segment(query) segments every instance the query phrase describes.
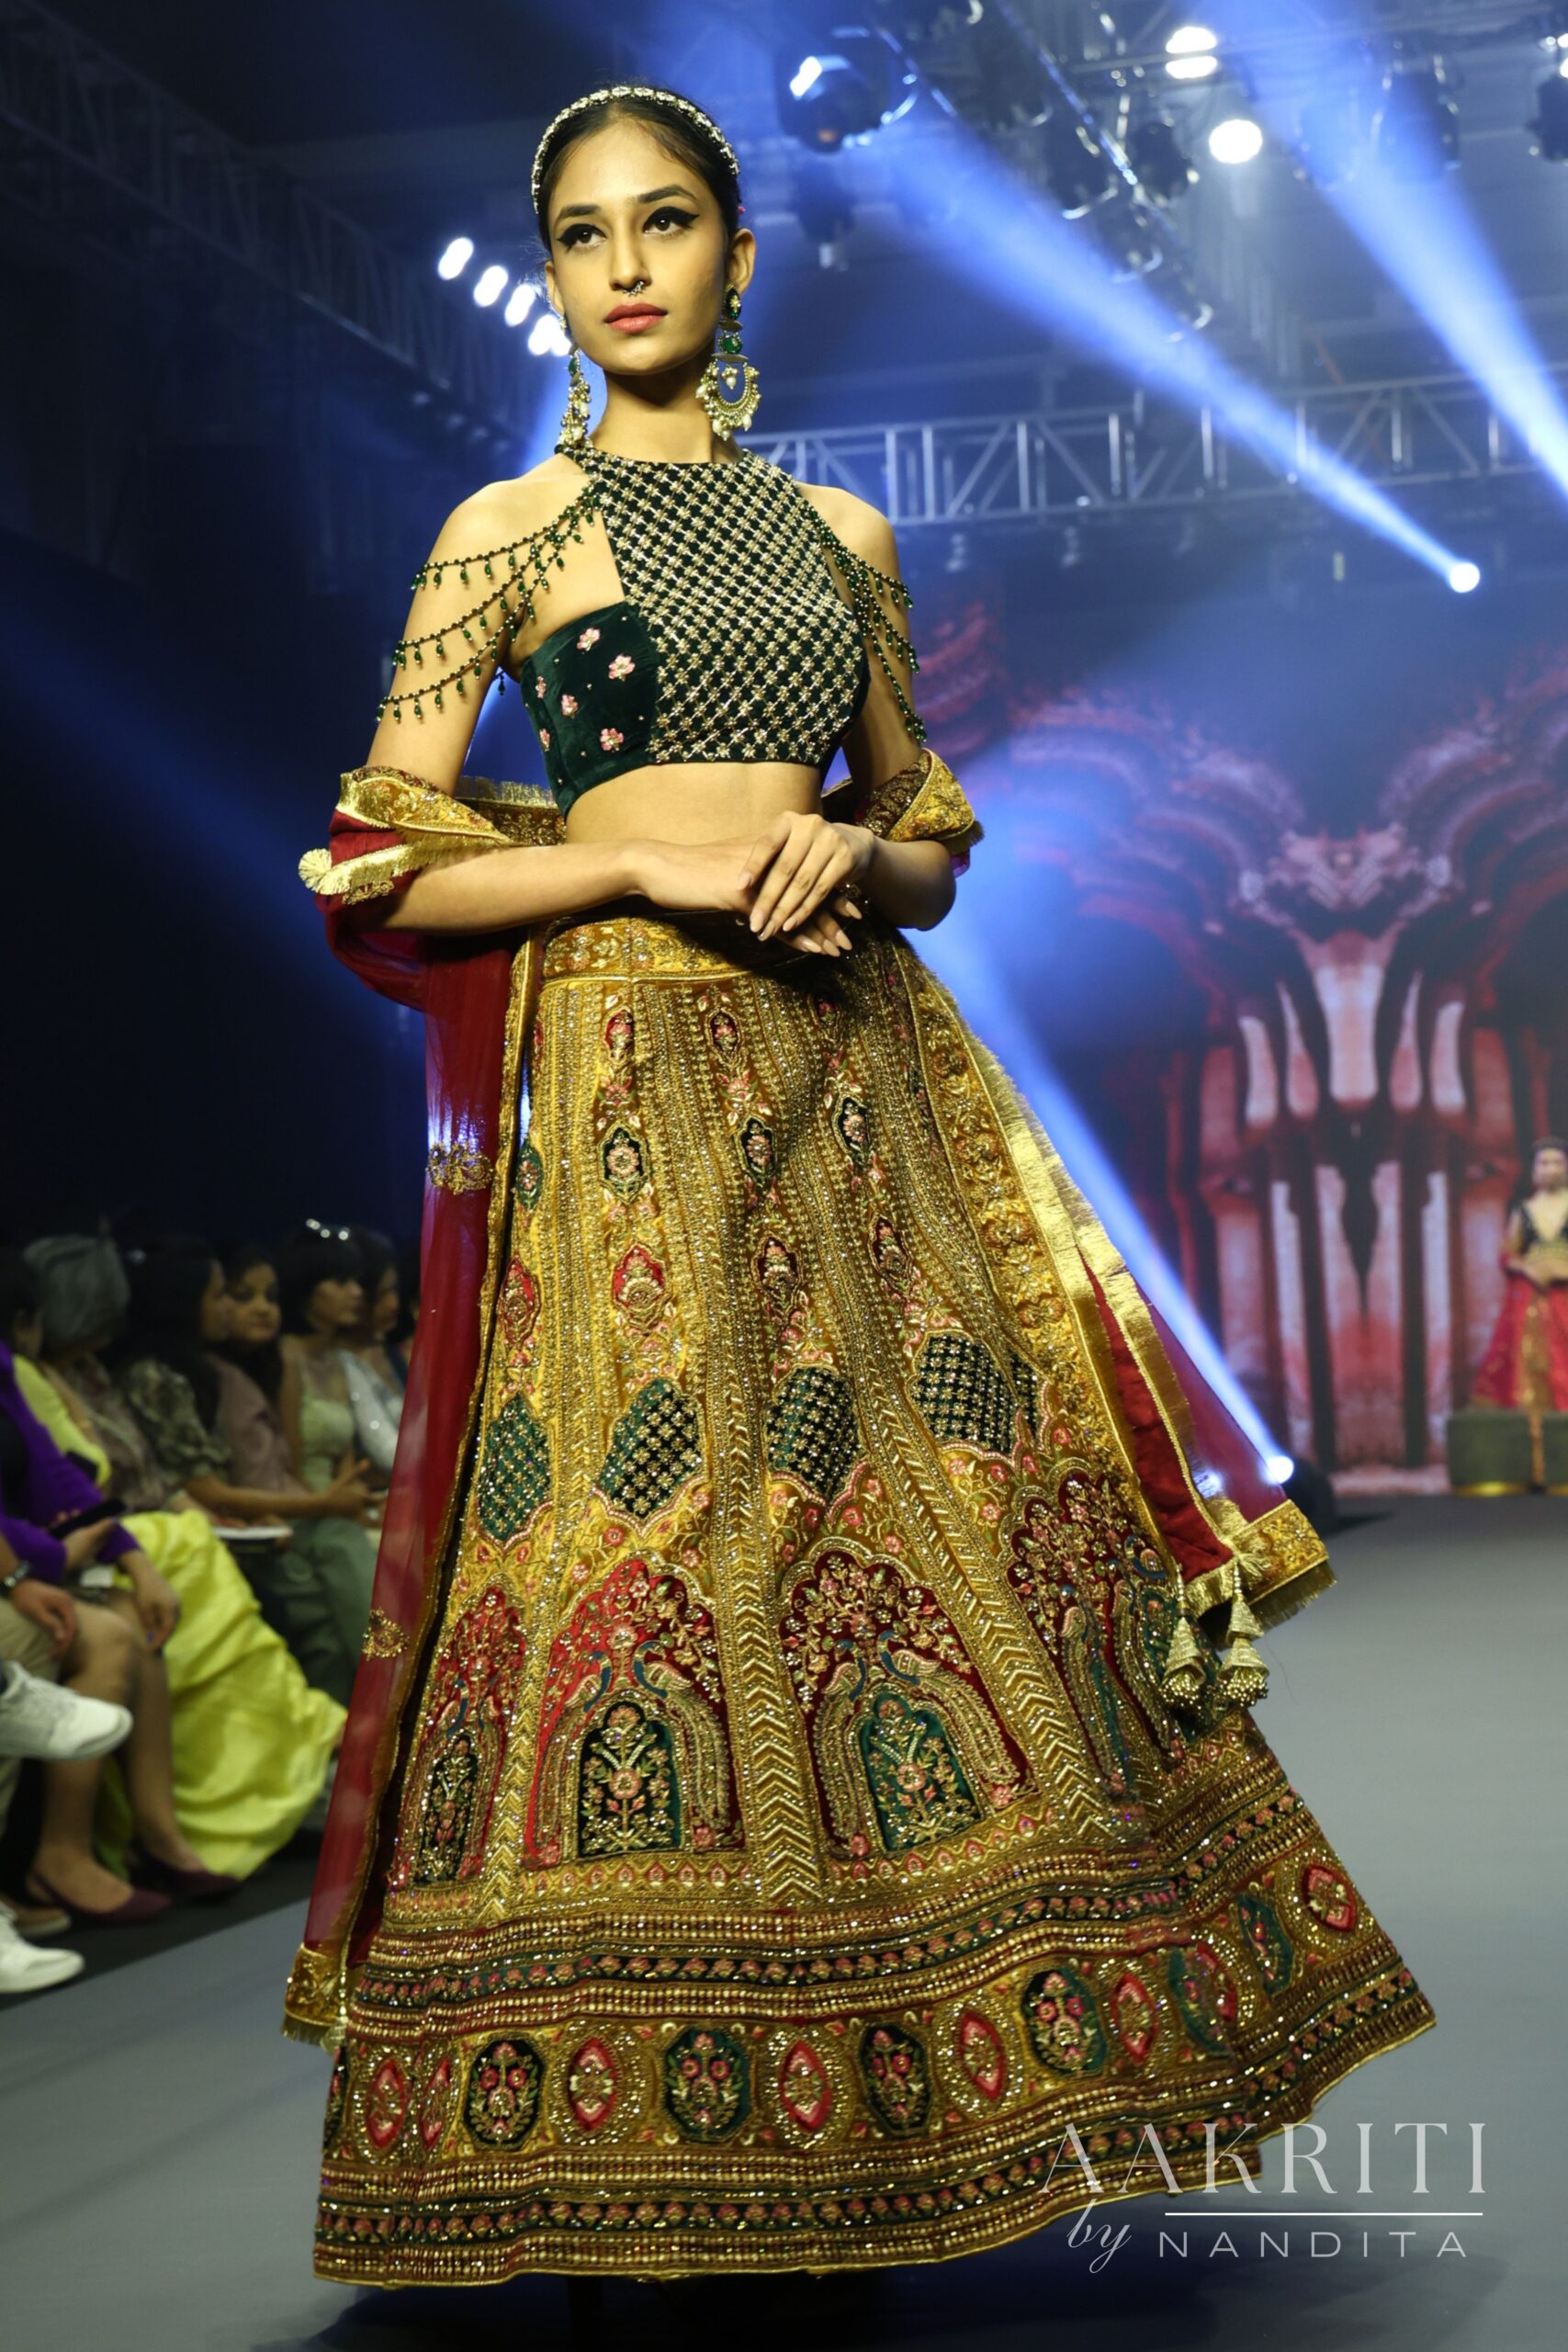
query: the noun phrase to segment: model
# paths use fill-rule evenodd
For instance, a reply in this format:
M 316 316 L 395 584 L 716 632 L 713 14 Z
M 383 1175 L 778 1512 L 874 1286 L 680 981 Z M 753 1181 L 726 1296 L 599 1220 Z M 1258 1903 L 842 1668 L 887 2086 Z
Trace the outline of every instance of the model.
M 368 765 L 345 778 L 329 850 L 305 861 L 339 954 L 429 1024 L 432 1129 L 423 1302 L 368 1637 L 288 2021 L 334 2050 L 317 2267 L 344 2280 L 485 2282 L 526 2267 L 650 2274 L 889 2264 L 949 2256 L 1019 2235 L 1089 2196 L 1067 2127 L 1109 2197 L 1142 2190 L 1203 2180 L 1207 2139 L 1248 2143 L 1300 2116 L 1352 2065 L 1429 2025 L 1431 2011 L 1247 1713 L 1263 1681 L 1251 1637 L 1330 1581 L 1318 1543 L 1201 1385 L 1188 1377 L 1021 1097 L 902 934 L 940 922 L 980 826 L 916 717 L 893 535 L 875 511 L 734 447 L 758 396 L 738 316 L 755 260 L 728 141 L 691 102 L 626 85 L 581 98 L 548 128 L 533 175 L 551 301 L 574 336 L 570 408 L 555 457 L 459 508 L 423 568 Z M 522 689 L 551 788 L 459 786 L 473 718 L 497 667 Z M 608 400 L 592 436 L 577 345 L 605 369 Z M 820 782 L 841 743 L 851 779 L 823 804 Z
M 1568 1414 L 1568 1146 L 1555 1136 L 1542 1136 L 1533 1146 L 1529 1180 L 1508 1216 L 1501 1263 L 1506 1281 L 1503 1307 L 1472 1389 L 1476 1401 L 1525 1412 L 1529 1423 L 1535 1481 L 1546 1484 L 1543 1419 L 1546 1415 Z

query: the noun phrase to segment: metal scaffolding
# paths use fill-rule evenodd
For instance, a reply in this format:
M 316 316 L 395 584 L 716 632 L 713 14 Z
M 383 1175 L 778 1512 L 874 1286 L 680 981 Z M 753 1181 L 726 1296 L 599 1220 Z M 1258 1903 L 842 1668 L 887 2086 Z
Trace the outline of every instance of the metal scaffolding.
M 748 445 L 805 481 L 836 484 L 878 505 L 899 529 L 1100 521 L 1129 514 L 1220 508 L 1288 499 L 1315 502 L 1312 477 L 1319 459 L 1333 455 L 1389 491 L 1494 483 L 1508 477 L 1543 476 L 1535 457 L 1470 379 L 1456 373 L 1302 390 L 1286 401 L 1295 424 L 1293 462 L 1287 464 L 1227 436 L 1222 419 L 1206 408 L 1192 413 L 1156 406 L 1138 395 L 1089 408 L 750 435 Z M 1568 367 L 1550 371 L 1568 386 Z
M 328 205 L 32 0 L 0 0 L 0 176 L 7 196 L 57 231 L 124 258 L 168 262 L 179 253 L 213 257 L 278 300 L 328 323 L 397 368 L 468 419 L 512 435 L 523 427 L 525 412 L 517 342 Z

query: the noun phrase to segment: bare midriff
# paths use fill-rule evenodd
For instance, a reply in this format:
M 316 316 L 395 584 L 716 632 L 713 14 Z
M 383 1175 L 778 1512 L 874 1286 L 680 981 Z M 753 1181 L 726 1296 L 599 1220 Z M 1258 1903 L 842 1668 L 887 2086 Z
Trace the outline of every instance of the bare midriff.
M 573 803 L 566 820 L 565 837 L 569 842 L 655 840 L 691 845 L 753 836 L 781 814 L 813 814 L 820 808 L 820 775 L 816 769 L 796 763 L 656 763 L 607 779 L 586 791 Z

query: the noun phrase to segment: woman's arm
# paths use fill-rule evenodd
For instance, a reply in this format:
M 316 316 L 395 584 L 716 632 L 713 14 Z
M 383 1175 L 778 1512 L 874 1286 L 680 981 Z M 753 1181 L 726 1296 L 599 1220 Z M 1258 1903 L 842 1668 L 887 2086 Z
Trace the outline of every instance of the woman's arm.
M 304 1492 L 276 1491 L 235 1487 L 213 1476 L 199 1476 L 186 1480 L 185 1492 L 214 1520 L 255 1522 L 328 1517 L 362 1518 L 370 1501 L 370 1492 L 362 1476 L 341 1476 L 326 1489 Z
M 500 668 L 511 668 L 545 623 L 563 567 L 557 562 L 590 517 L 585 503 L 596 487 L 558 459 L 516 481 L 490 485 L 461 503 L 447 519 L 416 579 L 405 632 L 396 649 L 392 679 L 369 750 L 366 769 L 396 772 L 451 796 L 462 775 L 479 713 Z M 363 910 L 361 922 L 385 930 L 472 933 L 515 927 L 562 913 L 582 911 L 635 888 L 627 843 L 552 843 L 455 854 L 414 875 Z

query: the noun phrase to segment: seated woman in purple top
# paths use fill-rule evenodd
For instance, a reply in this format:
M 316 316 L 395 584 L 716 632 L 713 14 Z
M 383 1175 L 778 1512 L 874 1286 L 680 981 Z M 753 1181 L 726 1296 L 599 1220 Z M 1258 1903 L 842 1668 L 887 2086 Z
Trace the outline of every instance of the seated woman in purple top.
M 60 1680 L 81 1692 L 129 1706 L 134 1722 L 121 1757 L 139 1842 L 148 1859 L 189 1894 L 227 1891 L 218 1875 L 208 1871 L 182 1832 L 175 1809 L 167 1677 L 160 1652 L 180 1616 L 178 1599 L 124 1528 L 109 1516 L 94 1481 L 56 1443 L 20 1395 L 10 1350 L 0 1343 L 0 1530 L 31 1578 L 67 1589 L 74 1604 L 75 1635 L 60 1662 Z M 46 1766 L 43 1822 L 27 1888 L 35 1900 L 58 1902 L 80 1923 L 126 1925 L 149 1918 L 166 1907 L 168 1896 L 149 1887 L 129 1887 L 97 1860 L 92 1844 L 101 1758 Z M 118 1565 L 130 1579 L 130 1601 L 82 1589 L 81 1577 L 99 1562 Z

